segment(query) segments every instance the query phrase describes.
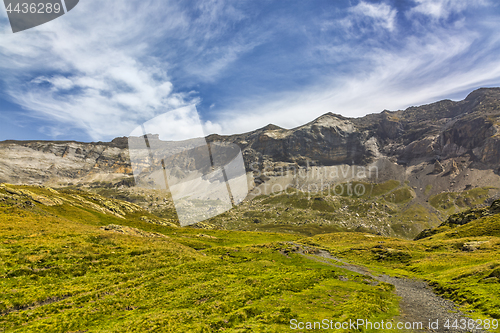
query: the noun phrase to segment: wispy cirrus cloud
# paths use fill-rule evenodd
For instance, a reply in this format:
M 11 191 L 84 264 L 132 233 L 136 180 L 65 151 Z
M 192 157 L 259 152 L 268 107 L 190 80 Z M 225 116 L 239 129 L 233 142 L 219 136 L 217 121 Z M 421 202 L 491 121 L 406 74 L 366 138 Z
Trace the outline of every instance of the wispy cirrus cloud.
M 401 25 L 393 27 L 390 37 L 375 34 L 362 26 L 345 26 L 345 18 L 339 18 L 336 24 L 331 21 L 321 25 L 332 30 L 345 29 L 345 39 L 340 38 L 326 39 L 317 44 L 316 48 L 326 64 L 342 69 L 335 75 L 317 75 L 317 83 L 299 91 L 282 92 L 240 103 L 238 113 L 233 109 L 226 109 L 219 118 L 223 130 L 228 133 L 247 131 L 250 127 L 257 128 L 272 123 L 291 128 L 304 123 L 327 112 L 333 112 L 348 116 L 359 116 L 388 109 L 394 110 L 432 102 L 442 98 L 463 97 L 472 90 L 482 86 L 498 85 L 500 81 L 500 60 L 493 55 L 500 51 L 500 29 L 500 25 L 491 18 L 468 22 L 461 17 L 446 24 L 429 22 L 426 26 L 419 23 L 418 30 L 410 31 L 414 23 L 409 14 L 415 8 L 411 8 L 406 12 L 401 13 Z M 397 10 L 382 2 L 379 6 L 388 6 L 383 17 L 390 18 Z M 346 10 L 348 16 L 365 4 L 362 2 Z M 351 60 L 348 72 L 343 69 L 345 59 Z M 391 24 L 397 24 L 397 18 L 390 20 Z M 321 61 L 312 57 L 311 61 Z
M 483 85 L 500 85 L 500 62 L 496 56 L 500 50 L 500 8 L 491 1 L 440 0 L 372 1 L 340 1 L 296 2 L 285 5 L 264 0 L 231 2 L 226 0 L 197 1 L 159 0 L 112 2 L 86 0 L 62 18 L 21 34 L 10 34 L 5 17 L 0 16 L 0 85 L 4 87 L 3 97 L 23 108 L 16 119 L 17 124 L 27 115 L 46 122 L 35 129 L 56 137 L 81 129 L 92 139 L 106 139 L 129 134 L 131 129 L 171 109 L 196 104 L 203 120 L 205 131 L 227 134 L 247 131 L 272 123 L 285 127 L 295 127 L 329 111 L 349 116 L 356 116 L 430 102 L 443 98 L 462 97 L 471 90 Z
M 447 19 L 451 14 L 455 13 L 459 13 L 471 7 L 478 7 L 492 5 L 491 1 L 485 0 L 472 0 L 474 1 L 466 0 L 414 0 L 417 5 L 410 10 L 408 14 L 422 14 L 431 17 L 435 19 Z
M 179 3 L 172 1 L 137 1 L 112 3 L 88 0 L 83 2 L 69 14 L 33 30 L 18 34 L 8 34 L 8 25 L 1 26 L 4 31 L 0 45 L 0 69 L 7 97 L 25 109 L 27 115 L 54 120 L 54 128 L 43 128 L 51 135 L 62 134 L 61 128 L 79 128 L 85 130 L 92 139 L 100 139 L 123 135 L 130 129 L 160 113 L 199 101 L 187 91 L 176 92 L 169 72 L 177 65 L 178 59 L 191 59 L 191 63 L 185 66 L 184 71 L 198 80 L 206 80 L 212 78 L 248 47 L 243 45 L 210 45 L 210 40 L 219 38 L 226 25 L 218 23 L 219 15 L 231 15 L 230 21 L 239 20 L 244 16 L 222 1 L 203 2 L 196 17 Z M 210 11 L 203 10 L 210 5 Z M 162 59 L 161 52 L 167 55 Z M 206 54 L 214 54 L 211 58 Z
M 74 11 L 35 30 L 20 34 L 3 35 L 0 50 L 1 63 L 0 68 L 8 96 L 35 117 L 54 119 L 55 129 L 47 129 L 52 133 L 60 133 L 58 127 L 83 128 L 93 140 L 124 132 L 143 117 L 152 117 L 157 109 L 184 105 L 188 100 L 185 95 L 174 93 L 165 67 L 153 58 L 148 58 L 147 45 L 155 38 L 147 36 L 151 29 L 160 29 L 165 33 L 185 28 L 186 22 L 181 13 L 173 7 L 164 6 L 162 10 L 170 11 L 172 18 L 168 23 L 156 26 L 162 19 L 154 12 L 160 9 L 157 2 L 145 1 L 140 4 L 84 1 Z M 92 19 L 92 28 L 89 27 L 88 19 Z
M 346 26 L 351 27 L 356 24 L 358 29 L 361 25 L 366 30 L 368 25 L 373 29 L 377 29 L 381 28 L 389 31 L 393 31 L 396 29 L 397 11 L 396 9 L 385 3 L 370 3 L 362 1 L 347 10 L 351 14 L 345 19 L 343 21 Z

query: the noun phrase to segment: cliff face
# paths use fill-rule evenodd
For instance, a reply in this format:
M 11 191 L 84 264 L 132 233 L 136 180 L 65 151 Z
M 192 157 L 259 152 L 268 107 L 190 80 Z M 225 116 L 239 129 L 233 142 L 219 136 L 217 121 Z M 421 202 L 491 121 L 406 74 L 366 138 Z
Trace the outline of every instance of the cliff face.
M 407 167 L 430 165 L 432 171 L 437 160 L 446 168 L 451 162 L 458 163 L 456 173 L 468 169 L 491 170 L 498 175 L 500 162 L 500 88 L 474 90 L 465 100 L 457 102 L 446 100 L 423 106 L 392 112 L 387 111 L 377 114 L 371 114 L 361 118 L 347 118 L 332 113 L 328 113 L 305 125 L 292 129 L 285 129 L 272 125 L 248 133 L 228 136 L 212 135 L 207 137 L 207 141 L 223 141 L 240 145 L 248 169 L 270 170 L 283 165 L 303 166 L 308 165 L 327 166 L 343 164 L 365 165 L 384 159 L 396 165 Z M 115 180 L 132 176 L 126 138 L 118 138 L 109 143 L 47 142 L 24 142 L 6 141 L 0 143 L 0 181 L 14 183 L 47 183 L 52 185 L 74 182 L 90 182 L 98 180 Z
M 391 158 L 401 165 L 408 165 L 423 162 L 433 163 L 437 160 L 443 160 L 465 156 L 469 157 L 478 167 L 498 170 L 500 155 L 500 88 L 474 90 L 464 101 L 456 102 L 447 100 L 418 107 L 411 107 L 406 110 L 393 112 L 385 111 L 379 114 L 373 114 L 360 118 L 352 119 L 329 113 L 303 126 L 289 130 L 283 129 L 276 126 L 269 126 L 249 133 L 224 137 L 213 135 L 207 138 L 212 141 L 222 140 L 237 143 L 243 148 L 246 162 L 294 163 L 304 166 L 308 160 L 310 164 L 321 165 L 352 164 L 363 165 L 374 161 L 382 156 Z
M 122 178 L 132 172 L 126 146 L 126 139 L 120 138 L 114 140 L 110 143 L 97 143 L 26 141 L 5 141 L 0 143 L 0 182 L 5 182 L 17 184 L 46 184 L 55 185 L 72 183 L 102 181 L 110 181 Z

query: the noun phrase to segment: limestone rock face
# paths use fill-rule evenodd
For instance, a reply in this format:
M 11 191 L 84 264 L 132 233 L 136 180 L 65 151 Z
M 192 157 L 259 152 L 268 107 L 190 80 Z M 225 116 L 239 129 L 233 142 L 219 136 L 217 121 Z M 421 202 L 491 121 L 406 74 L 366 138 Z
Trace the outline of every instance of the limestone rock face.
M 452 162 L 450 168 L 449 173 L 452 178 L 456 177 L 460 172 L 460 171 L 456 162 L 455 161 L 455 160 L 450 161 Z
M 377 114 L 371 114 L 361 118 L 347 118 L 332 113 L 328 113 L 305 125 L 292 129 L 285 129 L 272 125 L 245 134 L 226 136 L 213 135 L 208 137 L 209 141 L 226 141 L 238 144 L 243 150 L 247 165 L 257 161 L 261 166 L 265 164 L 274 165 L 281 162 L 303 165 L 307 163 L 314 165 L 358 164 L 367 164 L 383 157 L 394 159 L 399 165 L 409 165 L 422 162 L 433 163 L 437 160 L 443 161 L 464 156 L 481 168 L 491 169 L 498 173 L 500 159 L 500 87 L 475 90 L 465 100 L 457 102 L 446 100 L 423 106 L 393 112 L 387 111 Z
M 457 179 L 468 174 L 468 170 L 490 171 L 496 175 L 500 174 L 500 87 L 474 90 L 465 100 L 456 102 L 448 100 L 392 112 L 385 111 L 360 118 L 348 118 L 332 113 L 328 113 L 300 127 L 287 129 L 272 125 L 243 134 L 225 136 L 213 135 L 207 137 L 208 142 L 216 141 L 237 144 L 242 150 L 247 171 L 265 170 L 270 173 L 287 166 L 306 168 L 313 166 L 353 165 L 367 165 L 375 163 L 383 165 L 387 178 L 406 179 L 405 170 L 420 170 L 419 178 L 432 176 L 437 177 L 447 169 Z M 132 173 L 127 146 L 128 138 L 118 138 L 109 143 L 48 142 L 38 141 L 0 141 L 0 182 L 55 185 L 67 183 L 122 180 L 127 177 L 132 178 Z M 175 162 L 179 169 L 171 172 L 181 172 L 186 168 L 197 167 L 192 155 L 186 155 L 183 161 L 181 156 Z M 476 187 L 475 179 L 456 180 Z M 419 182 L 414 185 L 419 188 L 427 185 Z M 476 174 L 476 180 L 485 175 Z
M 444 168 L 442 164 L 438 161 L 436 161 L 434 165 L 434 168 L 433 173 L 435 174 L 439 174 L 443 172 L 444 172 L 445 169 Z
M 115 139 L 112 143 L 105 143 L 54 142 L 46 141 L 8 141 L 0 142 L 0 182 L 4 182 L 16 184 L 42 184 L 55 185 L 80 182 L 109 181 L 131 175 L 132 171 L 126 147 L 118 141 L 121 139 Z

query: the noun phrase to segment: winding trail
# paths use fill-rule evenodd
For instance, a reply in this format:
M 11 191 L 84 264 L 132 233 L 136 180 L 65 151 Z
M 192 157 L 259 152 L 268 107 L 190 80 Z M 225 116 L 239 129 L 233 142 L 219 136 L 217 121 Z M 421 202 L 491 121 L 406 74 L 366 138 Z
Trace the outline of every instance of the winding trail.
M 436 295 L 426 282 L 420 280 L 394 277 L 386 275 L 376 276 L 371 273 L 366 267 L 351 264 L 333 256 L 327 251 L 314 249 L 317 253 L 311 254 L 300 244 L 292 243 L 299 249 L 295 252 L 309 259 L 321 262 L 336 267 L 345 269 L 360 274 L 368 276 L 378 281 L 391 284 L 395 286 L 396 294 L 401 297 L 400 304 L 400 316 L 393 319 L 397 322 L 420 322 L 424 325 L 422 330 L 408 331 L 406 332 L 444 332 L 449 333 L 486 332 L 488 331 L 477 329 L 445 328 L 444 325 L 447 320 L 452 324 L 456 319 L 460 327 L 461 320 L 467 322 L 471 319 L 460 311 L 453 302 Z M 438 321 L 439 328 L 430 328 L 428 323 L 434 323 Z M 330 261 L 330 260 L 338 262 L 338 266 Z

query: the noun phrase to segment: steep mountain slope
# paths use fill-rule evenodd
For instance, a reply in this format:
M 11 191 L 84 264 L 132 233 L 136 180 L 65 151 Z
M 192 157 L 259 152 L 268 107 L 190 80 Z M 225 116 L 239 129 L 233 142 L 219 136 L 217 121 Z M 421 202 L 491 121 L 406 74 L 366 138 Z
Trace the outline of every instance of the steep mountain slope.
M 500 214 L 500 199 L 492 203 L 489 207 L 477 209 L 471 209 L 449 216 L 447 220 L 441 224 L 436 228 L 423 230 L 415 239 L 416 240 L 428 238 L 438 234 L 441 237 L 447 236 L 458 237 L 460 233 L 463 237 L 468 236 L 476 236 L 493 235 L 499 237 L 500 235 L 500 220 L 498 215 Z M 466 225 L 466 227 L 461 227 Z
M 290 320 L 311 321 L 318 316 L 344 321 L 360 315 L 370 320 L 387 321 L 398 313 L 398 301 L 389 284 L 375 284 L 371 278 L 309 260 L 292 252 L 290 243 L 300 237 L 283 234 L 210 231 L 161 225 L 145 221 L 144 217 L 155 218 L 131 203 L 106 199 L 86 191 L 56 190 L 38 187 L 3 185 L 0 190 L 0 331 L 9 332 L 203 332 L 229 331 L 264 332 L 283 332 L 289 330 Z M 304 304 L 312 308 L 304 312 Z
M 359 118 L 347 118 L 330 112 L 307 124 L 293 129 L 285 129 L 272 125 L 248 133 L 227 136 L 209 135 L 206 140 L 237 144 L 242 150 L 249 177 L 250 199 L 267 194 L 284 194 L 286 190 L 311 193 L 318 198 L 324 196 L 327 202 L 350 201 L 331 205 L 328 218 L 315 214 L 299 214 L 304 220 L 294 222 L 301 224 L 305 221 L 320 226 L 324 224 L 354 230 L 359 227 L 388 235 L 414 237 L 425 228 L 437 226 L 450 214 L 480 205 L 488 205 L 500 196 L 500 87 L 475 90 L 465 100 L 456 102 L 449 100 L 393 112 L 388 111 Z M 0 181 L 16 184 L 37 184 L 53 186 L 72 186 L 95 187 L 97 191 L 133 201 L 160 216 L 175 219 L 175 213 L 168 193 L 155 193 L 129 187 L 134 184 L 127 146 L 128 138 L 118 138 L 109 143 L 47 142 L 20 142 L 8 141 L 0 143 Z M 254 210 L 250 202 L 234 214 L 240 221 L 249 221 L 246 225 L 235 226 L 231 221 L 218 227 L 251 229 L 256 228 L 272 229 L 276 219 L 267 215 L 246 219 Z M 166 162 L 170 174 L 181 173 L 183 168 L 193 168 L 197 163 L 191 163 L 193 155 L 186 154 Z M 399 184 L 386 193 L 367 197 L 369 190 L 377 184 L 392 182 Z M 343 188 L 360 184 L 359 193 L 338 192 Z M 371 207 L 357 212 L 361 219 L 355 219 L 349 214 L 361 207 Z M 313 213 L 311 203 L 304 207 Z M 261 222 L 257 227 L 253 222 L 256 218 Z M 337 222 L 348 223 L 341 226 Z
M 412 166 L 439 161 L 452 176 L 466 169 L 490 170 L 498 175 L 500 158 L 500 88 L 483 88 L 470 93 L 465 100 L 457 102 L 446 100 L 431 104 L 393 112 L 388 111 L 359 118 L 347 118 L 336 114 L 328 113 L 305 125 L 290 130 L 271 125 L 248 133 L 228 136 L 212 135 L 207 137 L 208 141 L 224 141 L 238 144 L 244 152 L 245 163 L 248 169 L 271 171 L 282 165 L 294 165 L 304 167 L 308 165 L 325 166 L 348 164 L 365 165 L 385 158 L 399 166 Z M 0 143 L 1 181 L 13 183 L 78 182 L 89 182 L 95 179 L 104 178 L 112 179 L 131 174 L 126 138 L 118 138 L 109 143 L 46 142 L 28 141 L 5 141 Z
M 87 143 L 60 141 L 8 141 L 0 142 L 0 181 L 16 184 L 56 185 L 78 183 L 91 183 L 97 181 L 120 181 L 132 173 L 127 147 L 127 138 L 118 138 L 109 143 Z
M 239 135 L 225 136 L 212 135 L 207 138 L 211 141 L 221 140 L 237 143 L 244 149 L 247 164 L 264 161 L 275 163 L 282 162 L 306 165 L 307 161 L 316 165 L 359 164 L 363 165 L 373 161 L 382 156 L 392 158 L 399 164 L 415 164 L 422 160 L 428 162 L 464 156 L 469 156 L 476 165 L 492 169 L 498 173 L 500 157 L 500 136 L 497 135 L 500 127 L 500 88 L 478 89 L 468 95 L 465 100 L 457 102 L 446 100 L 418 107 L 411 107 L 403 111 L 392 112 L 388 111 L 359 118 L 348 118 L 331 113 L 326 114 L 307 124 L 290 130 L 271 125 L 255 131 Z

